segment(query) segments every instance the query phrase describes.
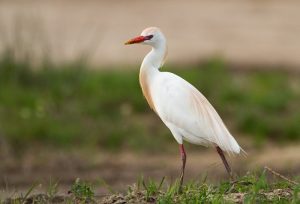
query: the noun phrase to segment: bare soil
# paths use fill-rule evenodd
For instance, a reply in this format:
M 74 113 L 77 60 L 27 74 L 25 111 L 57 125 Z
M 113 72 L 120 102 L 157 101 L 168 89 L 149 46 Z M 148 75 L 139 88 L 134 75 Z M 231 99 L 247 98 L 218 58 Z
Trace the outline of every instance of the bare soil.
M 58 181 L 60 185 L 60 192 L 64 193 L 68 192 L 71 184 L 78 178 L 97 184 L 96 195 L 103 196 L 110 193 L 110 189 L 123 192 L 129 186 L 137 181 L 138 177 L 142 175 L 146 178 L 160 180 L 165 176 L 167 181 L 171 182 L 175 180 L 179 174 L 181 160 L 177 152 L 171 153 L 139 153 L 127 152 L 113 153 L 98 151 L 84 151 L 80 150 L 60 151 L 55 151 L 39 149 L 34 149 L 26 152 L 22 155 L 14 156 L 9 156 L 2 154 L 0 169 L 1 180 L 0 181 L 0 197 L 11 195 L 17 192 L 25 192 L 35 183 L 42 184 L 36 187 L 35 192 L 44 192 L 49 186 L 50 181 Z M 300 144 L 291 146 L 278 146 L 270 145 L 261 149 L 247 147 L 248 157 L 241 156 L 229 157 L 230 164 L 237 175 L 243 175 L 248 171 L 252 171 L 261 169 L 266 165 L 288 177 L 294 176 L 300 174 Z M 193 180 L 201 180 L 207 175 L 208 181 L 217 182 L 227 178 L 226 172 L 221 161 L 216 152 L 212 149 L 206 149 L 200 148 L 197 150 L 187 148 L 188 157 L 186 171 L 186 181 Z

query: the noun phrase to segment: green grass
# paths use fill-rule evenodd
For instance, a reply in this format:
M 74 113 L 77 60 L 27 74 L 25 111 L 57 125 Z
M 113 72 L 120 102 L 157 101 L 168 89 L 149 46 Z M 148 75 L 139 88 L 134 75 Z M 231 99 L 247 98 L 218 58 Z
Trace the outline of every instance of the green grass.
M 123 193 L 117 193 L 115 192 L 105 196 L 96 196 L 93 189 L 96 187 L 88 183 L 77 179 L 71 187 L 71 191 L 66 196 L 58 193 L 51 196 L 47 193 L 36 194 L 32 193 L 33 188 L 29 189 L 25 196 L 15 198 L 7 199 L 7 203 L 81 203 L 104 203 L 108 204 L 115 203 L 137 203 L 141 204 L 146 203 L 171 204 L 191 204 L 210 203 L 214 204 L 225 203 L 244 203 L 248 204 L 255 203 L 268 203 L 283 204 L 291 203 L 295 204 L 300 203 L 300 184 L 292 184 L 286 180 L 275 178 L 271 178 L 266 171 L 258 173 L 248 173 L 244 176 L 239 177 L 235 182 L 223 181 L 218 184 L 214 184 L 208 183 L 205 179 L 201 181 L 190 182 L 184 185 L 181 192 L 178 191 L 179 187 L 177 181 L 173 183 L 167 183 L 163 177 L 162 181 L 156 182 L 150 179 L 147 180 L 141 179 L 135 184 L 128 187 L 127 191 Z M 99 185 L 97 188 L 101 188 Z
M 113 151 L 128 148 L 146 151 L 158 151 L 173 139 L 168 130 L 154 114 L 150 109 L 142 95 L 138 81 L 138 66 L 133 69 L 115 70 L 105 67 L 100 70 L 92 69 L 86 64 L 79 61 L 65 64 L 56 64 L 46 61 L 40 64 L 38 68 L 33 69 L 29 59 L 17 60 L 8 52 L 0 57 L 0 135 L 18 150 L 38 144 L 67 147 L 72 146 L 98 147 Z M 212 59 L 202 64 L 190 66 L 186 69 L 179 66 L 166 66 L 164 70 L 175 72 L 196 86 L 212 103 L 233 132 L 253 137 L 258 144 L 268 139 L 278 142 L 300 140 L 300 110 L 298 106 L 300 102 L 300 79 L 297 75 L 282 71 L 256 71 L 240 72 L 232 71 L 228 65 L 219 59 Z
M 195 182 L 190 182 L 183 186 L 182 192 L 178 192 L 178 183 L 167 185 L 166 190 L 161 190 L 162 183 L 156 184 L 152 180 L 148 184 L 142 191 L 144 195 L 144 199 L 149 202 L 149 199 L 161 204 L 178 203 L 236 203 L 234 202 L 243 203 L 300 203 L 300 193 L 299 195 L 300 185 L 291 184 L 287 181 L 273 180 L 267 179 L 266 172 L 264 171 L 261 173 L 249 173 L 239 178 L 234 182 L 224 181 L 217 185 L 210 184 L 205 181 Z M 128 195 L 132 194 L 133 190 L 129 188 Z M 135 191 L 139 191 L 138 187 Z
M 78 178 L 71 187 L 70 193 L 72 193 L 76 199 L 82 202 L 88 202 L 88 201 L 93 199 L 94 195 L 94 191 L 92 185 L 88 183 L 82 181 Z

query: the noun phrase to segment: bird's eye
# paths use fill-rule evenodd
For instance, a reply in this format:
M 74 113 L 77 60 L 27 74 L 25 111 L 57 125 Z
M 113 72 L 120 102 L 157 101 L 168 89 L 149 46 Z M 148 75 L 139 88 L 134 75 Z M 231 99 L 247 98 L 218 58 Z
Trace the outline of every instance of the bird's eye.
M 145 40 L 149 40 L 153 38 L 153 35 L 147 35 L 146 37 L 145 35 Z

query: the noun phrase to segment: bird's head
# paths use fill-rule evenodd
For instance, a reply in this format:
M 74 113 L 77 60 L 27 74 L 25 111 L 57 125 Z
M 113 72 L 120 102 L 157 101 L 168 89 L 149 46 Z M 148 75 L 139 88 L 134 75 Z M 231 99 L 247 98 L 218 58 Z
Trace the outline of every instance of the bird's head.
M 160 30 L 159 28 L 155 27 L 150 27 L 145 29 L 144 29 L 141 34 L 141 35 L 131 39 L 126 42 L 125 41 L 125 45 L 134 44 L 138 44 L 136 43 L 142 44 L 151 45 L 149 46 L 155 47 L 165 42 L 165 38 L 163 34 Z

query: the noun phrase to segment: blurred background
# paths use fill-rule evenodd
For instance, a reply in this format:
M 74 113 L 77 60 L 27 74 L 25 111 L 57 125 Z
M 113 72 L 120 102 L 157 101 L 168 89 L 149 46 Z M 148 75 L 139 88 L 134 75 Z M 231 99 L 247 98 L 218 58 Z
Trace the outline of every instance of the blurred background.
M 40 188 L 46 188 L 49 183 L 58 181 L 63 191 L 67 191 L 68 187 L 77 177 L 99 184 L 96 190 L 100 194 L 108 193 L 108 189 L 123 190 L 136 181 L 141 175 L 159 180 L 165 175 L 170 182 L 177 178 L 181 162 L 177 144 L 168 130 L 150 109 L 142 95 L 138 81 L 139 65 L 150 47 L 142 46 L 123 46 L 126 40 L 140 34 L 143 29 L 150 26 L 160 27 L 168 39 L 169 55 L 163 70 L 176 73 L 195 85 L 209 100 L 220 114 L 226 124 L 239 143 L 248 153 L 247 157 L 229 157 L 230 162 L 237 174 L 260 169 L 267 165 L 286 175 L 299 175 L 300 169 L 300 56 L 300 2 L 295 0 L 241 1 L 237 0 L 213 1 L 208 0 L 183 2 L 178 0 L 155 1 L 117 0 L 113 1 L 45 0 L 1 0 L 0 5 L 0 182 L 1 196 L 28 189 L 35 182 L 41 183 Z M 226 172 L 215 150 L 187 144 L 188 158 L 186 180 L 202 179 L 206 174 L 209 181 L 215 182 L 226 178 Z

